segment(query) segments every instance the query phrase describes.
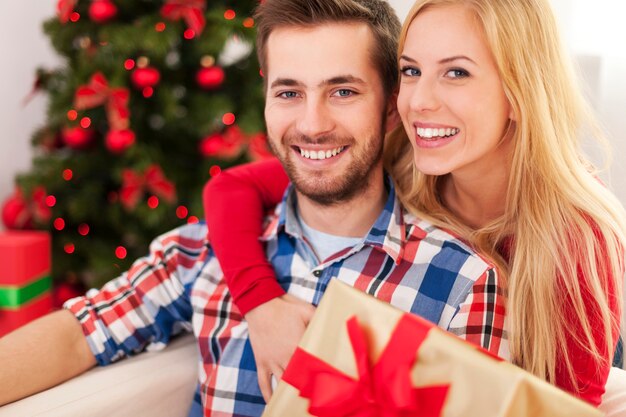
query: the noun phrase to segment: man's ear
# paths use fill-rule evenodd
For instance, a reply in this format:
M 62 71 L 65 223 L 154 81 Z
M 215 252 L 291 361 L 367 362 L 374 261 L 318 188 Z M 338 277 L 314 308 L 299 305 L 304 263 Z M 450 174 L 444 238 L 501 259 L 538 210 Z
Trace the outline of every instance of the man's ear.
M 390 96 L 387 102 L 386 115 L 386 133 L 390 132 L 398 126 L 401 122 L 401 120 L 397 108 L 397 104 L 398 92 L 396 89 Z

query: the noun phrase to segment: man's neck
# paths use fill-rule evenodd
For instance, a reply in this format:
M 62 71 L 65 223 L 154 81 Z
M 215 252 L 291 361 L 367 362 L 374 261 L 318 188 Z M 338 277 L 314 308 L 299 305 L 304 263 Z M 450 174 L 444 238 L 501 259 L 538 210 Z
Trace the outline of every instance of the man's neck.
M 310 227 L 321 232 L 333 235 L 347 237 L 362 237 L 367 234 L 384 208 L 387 200 L 387 191 L 384 184 L 383 172 L 378 175 L 372 175 L 369 186 L 363 192 L 356 195 L 349 201 L 344 201 L 331 205 L 323 205 L 316 202 L 296 191 L 298 202 L 298 213 L 302 220 Z

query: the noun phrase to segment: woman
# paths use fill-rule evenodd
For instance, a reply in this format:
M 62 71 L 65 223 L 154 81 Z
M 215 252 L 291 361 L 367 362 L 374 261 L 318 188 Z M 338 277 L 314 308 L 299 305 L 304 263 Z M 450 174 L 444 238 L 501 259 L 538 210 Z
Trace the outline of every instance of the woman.
M 624 211 L 615 197 L 600 183 L 580 150 L 580 135 L 596 126 L 575 84 L 569 59 L 559 40 L 555 22 L 547 0 L 417 0 L 404 25 L 399 48 L 401 78 L 397 107 L 404 126 L 386 138 L 385 161 L 403 205 L 415 214 L 453 232 L 498 265 L 506 278 L 508 334 L 512 362 L 532 373 L 596 405 L 600 403 L 619 332 L 621 312 L 621 278 L 624 272 L 623 251 L 626 227 Z M 259 184 L 259 175 L 272 190 L 266 193 L 275 204 L 284 180 L 274 189 L 270 182 L 282 173 L 276 164 L 269 174 L 251 174 Z M 214 244 L 220 245 L 220 232 L 213 229 L 226 216 L 213 212 L 208 218 Z M 259 264 L 251 259 L 247 265 Z

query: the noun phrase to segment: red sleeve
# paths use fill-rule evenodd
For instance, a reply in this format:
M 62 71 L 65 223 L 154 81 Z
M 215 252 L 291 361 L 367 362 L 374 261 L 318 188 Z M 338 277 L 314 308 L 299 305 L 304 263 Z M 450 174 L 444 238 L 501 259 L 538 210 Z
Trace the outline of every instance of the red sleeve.
M 285 293 L 277 281 L 272 266 L 267 259 L 263 244 L 258 240 L 263 231 L 262 226 L 265 212 L 279 203 L 288 184 L 289 180 L 278 160 L 271 160 L 242 165 L 226 170 L 208 182 L 204 189 L 203 196 L 205 215 L 209 231 L 209 239 L 219 261 L 235 304 L 243 315 L 253 308 Z
M 600 405 L 611 366 L 610 360 L 600 367 L 579 344 L 574 341 L 574 332 L 568 333 L 567 348 L 567 354 L 571 359 L 578 385 L 578 391 L 573 385 L 563 363 L 557 360 L 556 385 L 595 406 Z M 589 319 L 595 341 L 601 352 L 606 351 L 612 354 L 615 350 L 619 334 L 620 322 L 613 323 L 612 337 L 614 342 L 612 346 L 607 346 L 603 331 L 604 327 L 597 314 L 597 306 L 589 290 L 589 283 L 579 269 L 579 280 L 584 301 L 585 310 Z M 599 265 L 598 272 L 607 279 L 606 288 L 607 288 L 609 305 L 614 317 L 620 317 L 619 310 L 619 292 L 615 285 L 620 285 L 618 281 L 613 279 L 612 274 L 606 268 Z M 573 308 L 571 304 L 565 303 L 564 317 L 571 317 L 570 323 L 577 323 Z M 606 258 L 606 251 L 601 242 L 599 258 Z M 599 241 L 604 241 L 598 230 L 595 230 Z

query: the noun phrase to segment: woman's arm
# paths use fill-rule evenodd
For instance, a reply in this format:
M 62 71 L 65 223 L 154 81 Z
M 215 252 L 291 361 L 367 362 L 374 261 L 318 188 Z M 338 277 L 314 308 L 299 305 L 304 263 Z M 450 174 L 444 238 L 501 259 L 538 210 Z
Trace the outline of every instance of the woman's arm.
M 228 286 L 235 304 L 243 315 L 259 305 L 285 293 L 277 282 L 272 266 L 267 260 L 264 248 L 259 239 L 263 232 L 262 227 L 265 213 L 280 202 L 289 181 L 279 161 L 275 159 L 242 165 L 225 171 L 207 183 L 203 194 L 205 215 L 209 231 L 209 239 L 222 268 Z
M 263 233 L 262 225 L 265 212 L 280 202 L 289 180 L 277 159 L 237 167 L 224 172 L 208 183 L 204 191 L 204 207 L 209 230 L 209 239 L 222 268 L 228 286 L 235 304 L 248 322 L 249 335 L 256 363 L 259 385 L 265 401 L 269 401 L 272 391 L 271 383 L 272 375 L 279 380 L 314 311 L 313 306 L 295 297 L 288 295 L 277 282 L 272 266 L 268 261 L 263 246 L 258 239 Z
M 563 357 L 557 355 L 556 380 L 556 385 L 597 407 L 601 402 L 612 363 L 608 358 L 605 362 L 600 364 L 592 358 L 590 353 L 581 344 L 580 340 L 584 340 L 583 330 L 575 328 L 566 333 L 567 351 L 562 355 L 569 355 L 578 387 L 576 388 L 571 380 Z M 591 292 L 590 285 L 581 268 L 578 269 L 578 280 L 584 305 L 585 315 L 588 318 L 594 343 L 599 352 L 607 352 L 607 356 L 612 356 L 620 336 L 620 302 L 619 298 L 621 279 L 615 279 L 606 260 L 608 257 L 605 240 L 595 226 L 594 232 L 598 241 L 599 250 L 596 256 L 598 274 L 607 293 L 607 300 L 611 315 L 615 321 L 611 323 L 612 334 L 611 336 L 612 342 L 610 346 L 604 332 L 604 323 L 600 320 L 599 306 Z M 577 315 L 572 303 L 566 301 L 564 307 L 564 317 L 569 317 L 568 322 L 575 326 Z

